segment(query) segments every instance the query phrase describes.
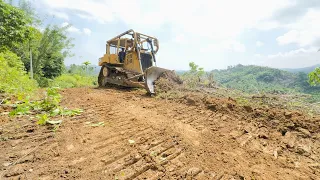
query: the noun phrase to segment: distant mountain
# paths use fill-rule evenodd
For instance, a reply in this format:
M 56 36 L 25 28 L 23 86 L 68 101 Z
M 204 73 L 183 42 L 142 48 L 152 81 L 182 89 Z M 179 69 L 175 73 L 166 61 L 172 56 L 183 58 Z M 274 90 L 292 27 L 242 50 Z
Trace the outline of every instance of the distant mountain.
M 320 67 L 320 64 L 318 64 L 313 66 L 301 68 L 284 68 L 280 70 L 284 70 L 289 72 L 296 73 L 300 72 L 309 73 L 315 69 L 316 67 Z

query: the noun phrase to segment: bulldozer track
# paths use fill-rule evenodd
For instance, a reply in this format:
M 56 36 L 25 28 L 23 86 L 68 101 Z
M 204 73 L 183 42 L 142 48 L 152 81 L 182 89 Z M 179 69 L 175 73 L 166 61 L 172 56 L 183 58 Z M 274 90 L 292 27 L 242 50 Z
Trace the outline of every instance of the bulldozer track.
M 298 169 L 286 168 L 282 160 L 275 160 L 273 154 L 264 153 L 256 143 L 260 140 L 255 138 L 255 134 L 259 128 L 252 126 L 249 133 L 241 133 L 244 122 L 236 115 L 216 113 L 204 108 L 169 102 L 145 97 L 142 91 L 121 91 L 110 89 L 93 89 L 84 88 L 72 90 L 64 90 L 63 95 L 63 104 L 70 108 L 81 108 L 85 111 L 79 116 L 63 119 L 63 124 L 55 134 L 32 125 L 27 126 L 33 133 L 26 133 L 26 129 L 21 129 L 14 134 L 12 124 L 5 126 L 13 139 L 9 141 L 1 141 L 1 147 L 5 155 L 0 158 L 1 164 L 17 160 L 46 139 L 47 143 L 40 145 L 36 153 L 30 153 L 18 164 L 12 166 L 8 171 L 6 166 L 2 168 L 4 180 L 17 178 L 28 179 L 115 179 L 121 180 L 168 179 L 239 179 L 257 177 L 263 178 L 267 177 L 273 179 L 279 177 L 287 178 L 294 176 L 299 178 L 306 176 L 315 178 L 319 172 L 315 171 L 315 175 L 307 174 L 312 171 L 307 168 Z M 14 125 L 21 125 L 27 121 L 20 120 Z M 269 143 L 264 149 L 269 148 L 273 150 L 273 144 Z M 102 121 L 103 125 L 91 126 Z M 249 123 L 244 127 L 251 127 Z M 264 164 L 269 164 L 266 169 Z

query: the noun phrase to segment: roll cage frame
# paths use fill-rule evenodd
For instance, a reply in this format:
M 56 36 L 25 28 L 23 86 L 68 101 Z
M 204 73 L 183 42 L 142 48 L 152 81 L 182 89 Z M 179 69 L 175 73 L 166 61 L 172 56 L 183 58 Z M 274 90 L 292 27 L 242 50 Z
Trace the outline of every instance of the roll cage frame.
M 150 51 L 153 58 L 154 62 L 156 62 L 155 55 L 158 52 L 159 48 L 159 42 L 157 38 L 134 31 L 134 30 L 131 29 L 111 39 L 106 42 L 106 54 L 110 55 L 110 48 L 112 47 L 116 48 L 116 54 L 120 53 L 119 52 L 120 48 L 124 48 L 128 51 L 129 46 L 131 48 L 130 50 L 136 51 L 138 55 L 139 60 L 140 58 L 140 53 L 151 50 Z M 147 43 L 148 49 L 144 49 L 144 43 Z M 129 35 L 132 38 L 128 38 Z M 128 37 L 123 37 L 126 36 Z

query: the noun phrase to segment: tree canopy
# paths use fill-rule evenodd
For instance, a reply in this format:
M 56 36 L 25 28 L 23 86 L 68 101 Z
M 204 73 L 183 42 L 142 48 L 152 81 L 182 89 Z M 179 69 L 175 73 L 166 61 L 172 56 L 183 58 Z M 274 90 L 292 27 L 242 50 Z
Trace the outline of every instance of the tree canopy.
M 64 69 L 64 59 L 67 57 L 72 55 L 70 51 L 73 46 L 72 39 L 67 36 L 67 30 L 68 26 L 62 27 L 55 25 L 47 25 L 42 32 L 39 28 L 41 21 L 37 19 L 37 16 L 29 1 L 22 0 L 18 1 L 18 7 L 16 7 L 6 3 L 2 0 L 0 0 L 0 52 L 2 51 L 9 50 L 18 55 L 23 63 L 26 70 L 30 72 L 30 52 L 32 53 L 33 69 L 36 78 L 41 86 L 45 77 L 51 79 L 61 75 Z
M 29 31 L 30 27 L 29 25 L 32 20 L 28 17 L 30 16 L 25 16 L 25 12 L 22 10 L 8 4 L 1 0 L 0 1 L 0 51 L 4 51 L 5 49 L 12 50 L 13 50 L 18 47 L 16 46 L 23 43 L 29 38 Z
M 309 73 L 309 83 L 314 86 L 319 85 L 320 85 L 320 67 L 319 67 L 317 68 L 313 71 L 314 72 Z
M 212 71 L 214 74 L 215 78 L 219 84 L 228 88 L 232 88 L 244 91 L 249 93 L 266 92 L 277 92 L 284 93 L 293 91 L 307 93 L 320 93 L 320 87 L 313 87 L 309 85 L 308 80 L 308 75 L 302 72 L 296 73 L 292 73 L 282 70 L 267 67 L 255 66 L 252 65 L 248 66 L 238 65 L 233 67 L 230 67 L 226 70 L 216 70 Z

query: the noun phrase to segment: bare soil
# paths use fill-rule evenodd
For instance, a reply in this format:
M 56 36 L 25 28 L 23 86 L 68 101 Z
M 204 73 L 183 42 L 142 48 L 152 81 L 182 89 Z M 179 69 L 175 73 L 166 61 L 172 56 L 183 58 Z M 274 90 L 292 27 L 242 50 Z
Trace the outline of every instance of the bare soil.
M 62 105 L 69 108 L 81 108 L 85 111 L 79 116 L 65 117 L 61 126 L 54 132 L 50 126 L 39 126 L 35 124 L 35 120 L 25 116 L 9 119 L 3 113 L 0 117 L 0 170 L 2 179 L 200 179 L 320 179 L 320 117 L 310 117 L 299 112 L 294 112 L 281 109 L 265 109 L 239 105 L 232 99 L 216 98 L 193 94 L 186 95 L 178 99 L 170 100 L 148 97 L 145 91 L 138 90 L 132 91 L 127 90 L 105 89 L 75 88 L 62 91 L 63 99 Z

